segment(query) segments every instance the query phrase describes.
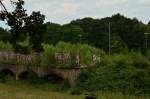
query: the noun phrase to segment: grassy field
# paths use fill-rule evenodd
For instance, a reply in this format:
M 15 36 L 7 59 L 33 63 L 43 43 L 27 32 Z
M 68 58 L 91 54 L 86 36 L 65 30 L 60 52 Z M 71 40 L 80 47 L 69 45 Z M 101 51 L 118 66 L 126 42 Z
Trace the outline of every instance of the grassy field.
M 68 94 L 64 93 L 55 92 L 49 91 L 45 89 L 42 89 L 30 86 L 18 84 L 19 85 L 9 84 L 0 84 L 0 99 L 83 99 L 83 96 L 72 96 Z
M 30 85 L 24 84 L 18 84 L 20 83 L 14 84 L 10 83 L 4 84 L 0 83 L 0 99 L 84 99 L 85 96 L 84 95 L 80 95 L 76 96 L 77 95 L 69 95 L 68 92 L 63 92 L 65 93 L 59 92 L 50 91 L 47 89 L 34 87 Z M 125 96 L 121 94 L 117 94 L 107 93 L 98 92 L 99 99 L 150 99 L 147 97 L 141 97 L 129 96 Z

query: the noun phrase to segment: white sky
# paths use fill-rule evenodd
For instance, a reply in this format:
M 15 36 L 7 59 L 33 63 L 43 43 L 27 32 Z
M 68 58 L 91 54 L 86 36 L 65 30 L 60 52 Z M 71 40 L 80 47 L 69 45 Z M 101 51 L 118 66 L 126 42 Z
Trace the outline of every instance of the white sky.
M 113 15 L 113 14 L 120 13 L 126 16 L 131 18 L 135 17 L 144 22 L 144 23 L 148 23 L 146 22 L 150 21 L 150 0 L 25 0 L 26 6 L 24 7 L 28 10 L 29 14 L 31 11 L 39 11 L 39 10 L 44 14 L 46 15 L 46 21 L 54 22 L 55 23 L 64 24 L 69 22 L 78 18 L 90 17 L 97 18 L 101 18 Z M 9 0 L 3 0 L 3 1 L 7 8 L 10 8 Z M 0 26 L 3 26 L 2 22 L 0 22 Z

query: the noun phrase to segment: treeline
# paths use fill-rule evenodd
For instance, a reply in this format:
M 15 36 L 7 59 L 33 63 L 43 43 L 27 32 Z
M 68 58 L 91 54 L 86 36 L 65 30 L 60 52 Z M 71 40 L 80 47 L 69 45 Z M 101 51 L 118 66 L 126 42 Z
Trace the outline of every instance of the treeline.
M 43 37 L 43 42 L 45 43 L 54 44 L 54 45 L 61 41 L 72 43 L 85 43 L 91 45 L 95 47 L 100 48 L 106 51 L 108 51 L 109 37 L 109 24 L 110 22 L 111 42 L 111 51 L 112 53 L 128 51 L 128 50 L 132 50 L 145 51 L 146 49 L 146 35 L 143 34 L 149 32 L 150 32 L 150 22 L 147 24 L 142 23 L 142 22 L 135 18 L 131 19 L 119 14 L 117 14 L 110 17 L 108 17 L 100 19 L 94 19 L 89 17 L 81 19 L 74 20 L 67 24 L 62 25 L 49 22 L 46 23 L 47 27 L 47 29 L 45 33 L 43 33 L 44 39 Z M 0 40 L 6 41 L 6 40 L 9 35 L 9 33 L 8 33 L 2 29 L 0 29 Z M 149 37 L 147 34 L 147 42 L 150 42 Z M 147 43 L 148 48 L 150 48 L 150 44 L 148 43 Z

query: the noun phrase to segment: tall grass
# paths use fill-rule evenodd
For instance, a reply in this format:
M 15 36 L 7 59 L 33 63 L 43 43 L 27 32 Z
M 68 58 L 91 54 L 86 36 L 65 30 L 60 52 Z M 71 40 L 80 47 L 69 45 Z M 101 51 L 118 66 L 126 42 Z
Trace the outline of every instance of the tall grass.
M 88 66 L 92 64 L 93 62 L 93 55 L 96 55 L 98 57 L 103 56 L 105 53 L 101 50 L 90 46 L 86 44 L 73 44 L 62 42 L 60 42 L 55 46 L 47 44 L 43 44 L 44 50 L 44 51 L 41 56 L 41 66 L 49 68 L 74 68 L 76 65 L 77 67 L 76 60 L 77 55 L 79 55 L 80 59 L 80 65 L 84 66 Z M 56 60 L 55 55 L 57 53 L 62 53 L 69 54 L 69 57 L 67 63 L 60 62 Z M 98 59 L 97 62 L 99 62 Z
M 0 51 L 9 51 L 13 50 L 13 48 L 11 44 L 7 42 L 7 43 L 2 42 L 1 40 L 0 42 Z

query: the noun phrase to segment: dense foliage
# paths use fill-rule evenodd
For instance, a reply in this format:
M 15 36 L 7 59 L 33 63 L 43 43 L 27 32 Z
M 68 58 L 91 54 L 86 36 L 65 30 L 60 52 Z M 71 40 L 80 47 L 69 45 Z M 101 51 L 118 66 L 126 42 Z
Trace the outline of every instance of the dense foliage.
M 0 51 L 12 51 L 13 49 L 12 45 L 11 44 L 7 42 L 8 43 L 5 43 L 1 41 L 0 42 Z
M 100 59 L 97 59 L 95 62 L 95 64 L 93 64 L 93 55 L 96 55 L 97 58 L 101 57 L 105 55 L 105 52 L 99 49 L 93 47 L 86 44 L 72 44 L 63 42 L 59 42 L 59 43 L 54 46 L 54 45 L 47 44 L 43 44 L 44 51 L 43 52 L 39 54 L 35 53 L 25 55 L 23 54 L 19 54 L 23 57 L 19 59 L 19 63 L 16 57 L 8 57 L 8 60 L 6 60 L 4 56 L 2 57 L 1 55 L 0 60 L 0 62 L 3 63 L 10 63 L 12 62 L 13 64 L 21 64 L 29 66 L 33 65 L 38 66 L 40 66 L 47 69 L 48 68 L 73 68 L 77 66 L 77 62 L 76 64 L 77 58 L 76 60 L 77 55 L 78 55 L 80 59 L 80 64 L 78 65 L 85 66 L 92 66 L 100 62 Z M 9 43 L 5 43 L 1 41 L 0 44 L 0 51 L 5 52 L 6 56 L 10 55 L 10 52 L 7 51 L 11 51 L 12 54 L 16 54 L 14 53 L 13 52 L 13 48 L 11 44 Z M 68 55 L 67 59 L 65 61 L 67 62 L 65 62 L 62 60 L 57 60 L 56 58 L 56 54 L 64 54 Z M 26 43 L 22 43 L 22 46 L 27 45 L 28 42 L 24 42 Z M 25 62 L 24 58 L 27 58 Z M 27 49 L 30 50 L 30 48 Z M 32 60 L 29 59 L 31 58 Z M 31 61 L 28 61 L 29 60 Z
M 117 15 L 113 15 L 113 16 L 100 19 L 87 18 L 79 19 L 70 22 L 70 23 L 63 25 L 56 24 L 47 22 L 47 31 L 44 36 L 45 40 L 43 40 L 47 43 L 50 43 L 55 44 L 60 41 L 63 41 L 73 43 L 86 43 L 91 45 L 102 49 L 106 51 L 108 51 L 108 46 L 109 40 L 108 42 L 109 35 L 108 37 L 109 28 L 108 30 L 109 24 L 110 22 L 111 26 L 111 51 L 112 53 L 116 53 L 120 52 L 125 51 L 128 49 L 130 50 L 132 49 L 141 51 L 145 51 L 146 49 L 145 39 L 146 40 L 144 33 L 146 32 L 150 32 L 150 25 L 142 23 L 143 22 L 139 21 L 135 18 L 131 19 L 119 14 L 115 14 Z M 149 45 L 150 43 L 149 43 L 148 44 L 148 48 L 150 47 Z M 148 42 L 149 42 L 149 36 L 148 37 Z
M 9 33 L 10 31 L 10 36 L 9 40 L 13 47 L 15 51 L 22 53 L 27 53 L 27 46 L 22 46 L 21 47 L 20 42 L 22 42 L 28 38 L 30 42 L 31 47 L 32 45 L 32 50 L 36 52 L 39 52 L 43 50 L 41 45 L 43 38 L 42 39 L 43 33 L 44 33 L 46 29 L 44 24 L 45 16 L 43 15 L 39 12 L 32 12 L 32 14 L 30 15 L 27 14 L 25 9 L 24 8 L 24 0 L 18 0 L 12 3 L 14 7 L 14 8 L 12 12 L 11 11 L 9 12 L 6 10 L 0 12 L 0 20 L 6 22 L 7 24 L 10 28 Z M 3 33 L 2 31 L 1 33 Z
M 94 64 L 96 68 L 92 68 L 83 70 L 78 80 L 76 88 L 82 91 L 97 91 L 102 90 L 106 91 L 121 92 L 125 94 L 148 94 L 149 96 L 150 90 L 150 51 L 147 50 L 150 48 L 150 36 L 143 33 L 150 33 L 150 22 L 147 24 L 145 24 L 135 18 L 131 19 L 119 14 L 113 15 L 113 16 L 100 19 L 95 19 L 88 17 L 81 19 L 74 20 L 67 24 L 62 25 L 48 22 L 44 25 L 45 16 L 38 12 L 34 12 L 30 15 L 27 14 L 25 9 L 23 8 L 24 4 L 24 0 L 18 0 L 13 3 L 15 7 L 14 11 L 10 12 L 5 11 L 0 12 L 0 20 L 6 21 L 11 30 L 7 31 L 2 28 L 0 28 L 0 46 L 0 51 L 10 51 L 14 50 L 21 53 L 26 54 L 36 52 L 42 52 L 37 54 L 36 59 L 32 62 L 33 64 L 35 60 L 36 65 L 40 66 L 46 69 L 53 68 L 73 68 L 77 65 L 76 60 L 78 54 L 80 58 L 80 66 L 88 66 L 93 65 L 93 54 L 94 55 L 101 60 Z M 62 61 L 56 60 L 56 54 L 62 53 L 69 54 L 69 58 L 66 64 Z M 109 38 L 109 25 L 110 23 L 111 41 L 111 54 L 113 55 L 107 56 L 104 52 L 108 52 Z M 0 62 L 10 62 L 15 64 L 19 64 L 14 58 L 6 60 L 6 59 L 0 56 Z M 20 64 L 25 63 L 21 59 Z M 31 63 L 26 65 L 31 66 Z
M 0 27 L 0 41 L 8 42 L 10 39 L 10 35 L 7 31 Z
M 39 44 L 43 43 L 41 42 L 52 44 L 56 44 L 61 41 L 78 44 L 76 43 L 83 43 L 91 45 L 97 47 L 106 51 L 107 53 L 108 49 L 108 45 L 109 43 L 108 36 L 109 38 L 108 31 L 109 33 L 108 25 L 110 22 L 111 26 L 111 53 L 125 52 L 129 50 L 135 50 L 142 51 L 142 52 L 146 50 L 146 35 L 143 34 L 150 31 L 150 26 L 149 24 L 145 24 L 135 18 L 131 19 L 119 14 L 113 15 L 113 16 L 100 19 L 87 18 L 79 19 L 70 22 L 70 23 L 62 25 L 48 22 L 45 25 L 43 24 L 44 16 L 39 13 L 41 12 L 34 12 L 29 16 L 27 17 L 24 25 L 26 25 L 21 29 L 26 31 L 28 35 L 27 38 L 24 38 L 24 33 L 21 33 L 22 36 L 19 36 L 19 38 L 22 41 L 29 39 L 33 48 L 34 49 L 38 51 L 38 50 L 42 50 L 42 48 Z M 2 30 L 0 34 L 4 41 L 8 41 L 9 37 L 8 32 Z M 147 35 L 147 42 L 149 42 L 149 35 Z M 149 45 L 150 43 L 147 43 L 148 48 L 150 47 Z M 40 21 L 37 21 L 41 23 L 37 24 L 36 20 Z M 35 19 L 35 20 L 36 21 L 30 22 L 34 19 Z M 39 19 L 36 19 L 35 18 L 36 15 L 37 17 Z M 5 34 L 5 37 L 2 36 Z M 45 28 L 46 25 L 46 30 Z
M 41 56 L 41 66 L 48 68 L 73 68 L 77 66 L 76 60 L 76 56 L 79 55 L 80 59 L 80 65 L 83 66 L 88 66 L 92 65 L 93 62 L 92 55 L 97 55 L 95 56 L 100 57 L 104 55 L 105 54 L 104 51 L 101 50 L 90 46 L 86 44 L 73 44 L 61 42 L 60 42 L 54 46 L 52 45 L 47 44 L 43 44 L 44 48 L 44 51 Z M 56 60 L 56 53 L 60 53 L 69 54 L 69 59 L 68 57 L 67 63 L 61 62 L 63 61 Z M 98 60 L 97 62 L 99 62 Z
M 106 91 L 121 92 L 125 94 L 132 94 L 145 95 L 149 95 L 150 91 L 150 71 L 150 63 L 148 59 L 140 53 L 138 52 L 132 52 L 127 55 L 128 54 L 119 54 L 113 55 L 110 57 L 108 57 L 106 56 L 99 66 L 97 68 L 89 69 L 84 69 L 79 78 L 77 86 L 80 89 L 78 90 L 90 91 L 94 91 L 101 90 Z
M 55 45 L 43 44 L 44 48 L 44 52 L 42 53 L 41 54 L 41 61 L 37 61 L 42 63 L 39 65 L 46 69 L 51 68 L 74 68 L 75 64 L 74 62 L 75 56 L 76 54 L 80 52 L 81 62 L 81 64 L 86 65 L 84 64 L 88 65 L 93 62 L 92 61 L 91 57 L 93 54 L 100 55 L 101 59 L 100 63 L 96 64 L 95 63 L 95 68 L 85 69 L 81 72 L 79 79 L 78 78 L 76 89 L 82 91 L 100 91 L 98 90 L 105 91 L 121 92 L 124 94 L 133 94 L 144 95 L 148 94 L 149 96 L 150 88 L 150 83 L 149 85 L 150 80 L 149 75 L 150 77 L 150 62 L 149 53 L 150 51 L 147 51 L 145 56 L 139 52 L 132 52 L 116 54 L 109 56 L 108 56 L 102 51 L 93 47 L 89 46 L 85 44 L 73 44 L 61 42 L 59 42 L 59 43 Z M 63 64 L 55 60 L 55 53 L 60 53 L 58 52 L 69 53 L 70 53 L 71 59 L 68 64 Z M 0 42 L 0 50 L 4 51 L 9 50 L 7 51 L 12 50 L 12 46 L 8 43 Z M 11 63 L 15 63 L 14 60 L 10 60 Z M 2 62 L 7 61 L 1 59 L 0 61 Z

